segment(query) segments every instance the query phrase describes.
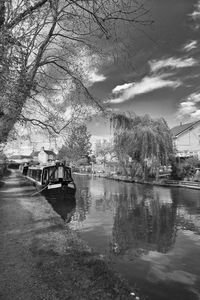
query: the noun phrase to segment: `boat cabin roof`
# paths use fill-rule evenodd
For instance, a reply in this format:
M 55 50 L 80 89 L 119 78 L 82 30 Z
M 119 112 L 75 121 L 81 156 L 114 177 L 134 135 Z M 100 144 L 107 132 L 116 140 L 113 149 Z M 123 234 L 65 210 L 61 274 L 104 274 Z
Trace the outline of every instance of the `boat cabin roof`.
M 59 163 L 53 163 L 55 164 L 40 165 L 33 166 L 29 166 L 29 169 L 38 170 L 43 170 L 45 168 L 57 167 L 62 166 L 66 168 L 67 169 L 71 169 L 70 167 L 63 165 L 65 164 Z

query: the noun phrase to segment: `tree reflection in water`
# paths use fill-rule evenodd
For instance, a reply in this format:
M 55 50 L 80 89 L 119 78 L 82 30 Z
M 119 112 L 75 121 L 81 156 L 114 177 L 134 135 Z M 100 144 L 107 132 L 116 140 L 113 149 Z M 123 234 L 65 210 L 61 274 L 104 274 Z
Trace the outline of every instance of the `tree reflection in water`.
M 90 191 L 88 177 L 86 176 L 75 176 L 75 181 L 77 189 L 76 192 L 76 200 L 77 198 L 76 205 L 76 211 L 74 215 L 73 216 L 73 221 L 78 222 L 82 222 L 85 220 L 90 208 L 91 204 L 91 193 Z
M 176 215 L 177 207 L 176 203 L 163 201 L 159 194 L 159 191 L 151 190 L 144 191 L 143 195 L 137 193 L 137 189 L 135 189 L 135 193 L 127 194 L 114 196 L 117 204 L 113 227 L 111 247 L 111 251 L 115 253 L 116 255 L 127 256 L 131 259 L 149 251 L 156 251 L 166 253 L 174 243 L 177 229 L 176 228 Z

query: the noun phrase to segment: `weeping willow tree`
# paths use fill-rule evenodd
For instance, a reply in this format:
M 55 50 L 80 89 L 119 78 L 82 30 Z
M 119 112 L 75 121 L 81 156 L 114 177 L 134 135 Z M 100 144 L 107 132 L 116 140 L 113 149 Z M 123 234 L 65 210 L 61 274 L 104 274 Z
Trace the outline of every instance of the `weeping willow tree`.
M 111 119 L 111 123 L 114 130 L 114 147 L 120 163 L 122 167 L 126 170 L 127 163 L 130 157 L 131 158 L 132 164 L 132 175 L 143 177 L 144 180 L 149 173 L 154 173 L 158 178 L 158 170 L 160 165 L 167 165 L 170 157 L 173 152 L 172 138 L 169 127 L 163 118 L 153 119 L 147 115 L 142 116 L 122 114 L 114 114 Z

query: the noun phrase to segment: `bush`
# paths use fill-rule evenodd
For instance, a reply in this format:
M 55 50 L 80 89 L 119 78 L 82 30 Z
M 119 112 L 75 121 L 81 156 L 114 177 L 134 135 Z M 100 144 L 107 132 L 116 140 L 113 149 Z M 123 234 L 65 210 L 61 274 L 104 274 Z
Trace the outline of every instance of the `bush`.
M 193 178 L 195 172 L 195 168 L 199 167 L 200 166 L 200 162 L 198 158 L 194 157 L 192 157 L 187 159 L 180 161 L 182 162 L 173 161 L 172 164 L 172 171 L 171 175 L 172 179 L 178 180 L 182 180 L 186 177 L 189 181 L 192 177 Z

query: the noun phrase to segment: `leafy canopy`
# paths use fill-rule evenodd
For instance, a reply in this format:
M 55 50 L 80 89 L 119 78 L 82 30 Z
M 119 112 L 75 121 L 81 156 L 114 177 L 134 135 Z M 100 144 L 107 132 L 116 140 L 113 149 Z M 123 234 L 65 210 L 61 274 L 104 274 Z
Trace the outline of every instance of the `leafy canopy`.
M 80 125 L 82 126 L 74 127 L 72 130 L 65 142 L 65 143 L 60 150 L 58 154 L 59 159 L 68 161 L 69 162 L 73 163 L 77 163 L 77 161 L 88 156 L 88 155 L 91 151 L 91 146 L 90 139 L 91 135 L 87 130 L 87 129 L 86 125 Z

